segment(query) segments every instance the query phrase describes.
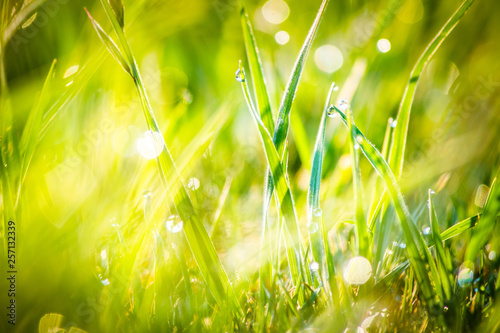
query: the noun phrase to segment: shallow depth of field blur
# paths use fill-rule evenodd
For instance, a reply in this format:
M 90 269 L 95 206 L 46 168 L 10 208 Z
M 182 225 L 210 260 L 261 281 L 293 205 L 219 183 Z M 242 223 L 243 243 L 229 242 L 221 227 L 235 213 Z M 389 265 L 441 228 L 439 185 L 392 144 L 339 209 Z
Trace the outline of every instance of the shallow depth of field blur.
M 244 314 L 239 315 L 210 291 L 187 242 L 182 221 L 172 206 L 155 161 L 157 143 L 146 125 L 140 99 L 133 81 L 102 43 L 83 7 L 118 44 L 118 39 L 99 0 L 48 0 L 1 46 L 2 66 L 1 113 L 3 168 L 2 213 L 7 216 L 6 183 L 10 185 L 17 229 L 17 325 L 7 324 L 6 248 L 2 243 L 1 332 L 36 332 L 43 317 L 39 332 L 78 332 L 159 332 L 300 331 L 365 332 L 492 331 L 499 329 L 500 305 L 496 304 L 499 288 L 500 244 L 497 211 L 493 211 L 492 225 L 465 273 L 464 258 L 475 228 L 468 229 L 445 241 L 446 267 L 442 267 L 434 247 L 429 251 L 453 289 L 436 313 L 429 311 L 415 277 L 414 264 L 402 265 L 408 259 L 405 239 L 389 195 L 377 226 L 386 221 L 384 232 L 372 234 L 370 267 L 353 267 L 359 257 L 349 131 L 338 117 L 326 117 L 324 158 L 317 216 L 324 222 L 326 239 L 334 263 L 336 292 L 324 287 L 309 242 L 307 199 L 316 137 L 331 83 L 338 85 L 330 104 L 346 98 L 358 129 L 381 151 L 390 118 L 395 119 L 412 69 L 424 50 L 461 4 L 461 0 L 330 0 L 307 59 L 293 103 L 288 136 L 286 170 L 313 285 L 295 286 L 290 275 L 284 240 L 279 241 L 278 214 L 274 198 L 270 204 L 269 222 L 273 256 L 280 255 L 280 263 L 274 266 L 275 287 L 263 292 L 259 280 L 263 222 L 264 187 L 268 162 L 260 137 L 235 74 L 241 59 L 253 97 L 253 89 L 240 16 L 239 0 L 124 0 L 125 34 L 136 60 L 156 119 L 195 209 L 211 239 Z M 482 212 L 500 162 L 500 1 L 476 0 L 426 65 L 420 77 L 411 110 L 403 173 L 398 181 L 412 217 L 425 242 L 431 243 L 428 197 L 430 188 L 440 232 Z M 247 0 L 245 4 L 258 46 L 274 118 L 296 59 L 322 1 Z M 362 153 L 358 153 L 362 187 L 359 194 L 367 219 L 386 186 Z M 45 115 L 34 137 L 36 142 L 25 180 L 20 179 L 22 139 L 30 115 L 38 109 Z M 2 37 L 10 20 L 10 12 L 19 1 L 2 0 Z M 54 58 L 54 76 L 39 99 Z M 386 284 L 379 282 L 397 268 Z

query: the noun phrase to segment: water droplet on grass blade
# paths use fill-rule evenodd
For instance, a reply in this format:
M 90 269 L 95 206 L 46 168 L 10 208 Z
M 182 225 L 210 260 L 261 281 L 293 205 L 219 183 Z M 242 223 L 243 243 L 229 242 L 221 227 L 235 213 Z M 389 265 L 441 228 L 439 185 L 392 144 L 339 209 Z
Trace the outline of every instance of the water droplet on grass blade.
M 354 145 L 354 149 L 357 150 L 360 148 L 359 144 L 355 143 Z
M 399 247 L 402 249 L 406 248 L 406 244 L 405 243 L 401 243 L 400 242 Z
M 181 231 L 183 227 L 183 222 L 178 215 L 172 215 L 167 219 L 166 223 L 166 227 L 169 232 L 173 233 L 177 233 Z
M 348 283 L 352 285 L 361 285 L 365 283 L 370 279 L 372 272 L 372 267 L 369 261 L 365 257 L 360 256 L 351 258 L 343 272 L 344 280 Z
M 318 224 L 316 223 L 309 223 L 308 225 L 308 229 L 309 233 L 314 233 L 318 231 Z
M 423 234 L 425 235 L 429 235 L 431 230 L 431 228 L 429 227 L 425 227 L 423 230 Z
M 492 261 L 496 259 L 496 253 L 495 251 L 491 251 L 488 255 L 489 260 L 493 260 Z
M 238 82 L 244 82 L 245 80 L 245 76 L 243 68 L 239 67 L 241 68 L 238 68 L 235 74 L 235 77 Z
M 397 120 L 393 120 L 390 124 L 391 128 L 395 128 L 397 124 Z
M 190 190 L 193 191 L 198 189 L 200 185 L 200 181 L 196 178 L 190 178 L 187 185 Z
M 470 268 L 466 267 L 465 267 L 461 269 L 458 275 L 458 283 L 461 287 L 465 287 L 470 285 L 472 282 L 474 277 L 474 273 L 473 272 Z
M 333 91 L 338 91 L 339 89 L 339 88 L 334 81 L 332 88 Z
M 336 117 L 337 114 L 333 105 L 332 105 L 327 109 L 327 113 L 328 117 L 332 118 Z
M 344 99 L 340 100 L 338 104 L 339 104 L 339 109 L 342 111 L 346 111 L 349 107 L 349 103 L 347 99 Z
M 319 217 L 322 215 L 322 210 L 319 208 L 315 208 L 313 212 L 314 216 Z

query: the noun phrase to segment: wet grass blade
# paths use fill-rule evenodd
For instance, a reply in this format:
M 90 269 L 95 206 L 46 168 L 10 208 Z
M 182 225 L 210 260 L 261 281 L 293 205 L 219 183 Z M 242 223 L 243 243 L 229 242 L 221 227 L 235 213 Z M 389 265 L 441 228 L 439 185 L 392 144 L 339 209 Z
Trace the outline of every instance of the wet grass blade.
M 259 110 L 262 121 L 270 133 L 274 133 L 274 121 L 265 80 L 262 67 L 262 63 L 260 58 L 259 51 L 254 35 L 252 26 L 247 14 L 244 6 L 242 6 L 240 15 L 246 51 L 250 68 L 250 72 L 255 92 L 257 104 L 257 109 Z
M 171 184 L 171 201 L 183 222 L 185 235 L 191 250 L 209 290 L 220 305 L 229 304 L 235 316 L 242 316 L 243 312 L 229 280 L 206 229 L 196 211 L 187 192 L 185 185 L 181 179 L 172 157 L 162 137 L 162 142 L 157 142 L 164 148 L 156 160 L 160 170 L 160 175 L 165 182 L 169 179 L 178 179 L 177 184 Z M 132 76 L 140 97 L 146 122 L 150 131 L 161 133 L 152 109 L 135 59 L 124 33 L 109 4 L 106 0 L 100 0 L 108 17 L 111 22 L 121 44 L 130 67 Z
M 431 226 L 431 236 L 434 243 L 436 253 L 437 265 L 439 273 L 439 277 L 441 286 L 443 290 L 444 299 L 447 301 L 451 299 L 452 293 L 452 284 L 449 278 L 450 273 L 452 268 L 449 266 L 439 229 L 439 224 L 432 197 L 434 191 L 429 190 L 428 196 L 429 212 L 429 218 Z
M 420 232 L 413 222 L 395 177 L 388 164 L 383 158 L 381 154 L 366 138 L 357 127 L 353 127 L 356 137 L 360 136 L 358 143 L 362 151 L 374 168 L 385 181 L 394 204 L 395 209 L 399 218 L 406 244 L 406 250 L 413 268 L 423 296 L 430 313 L 432 314 L 442 309 L 440 301 L 435 298 L 436 292 L 430 277 L 435 275 L 435 264 L 431 256 L 428 248 Z M 346 127 L 348 126 L 348 121 L 347 117 L 342 111 L 335 107 Z
M 311 27 L 297 59 L 288 82 L 282 99 L 280 105 L 276 127 L 273 138 L 277 151 L 281 155 L 288 132 L 289 128 L 289 117 L 292 105 L 306 60 L 316 34 L 320 23 L 326 9 L 329 0 L 323 0 L 317 14 L 314 22 Z
M 303 251 L 298 221 L 292 196 L 282 163 L 271 137 L 265 126 L 256 111 L 250 96 L 246 82 L 244 78 L 244 68 L 239 68 L 242 74 L 241 85 L 252 117 L 257 126 L 264 149 L 270 171 L 271 169 L 273 185 L 276 190 L 280 210 L 285 220 L 285 237 L 286 241 L 289 265 L 293 281 L 297 287 L 300 282 L 300 276 L 302 276 L 303 264 Z
M 412 103 L 420 76 L 425 66 L 430 59 L 445 39 L 457 24 L 475 0 L 465 0 L 459 8 L 451 17 L 427 47 L 413 68 L 401 102 L 396 120 L 397 124 L 394 131 L 389 160 L 389 165 L 394 172 L 397 179 L 401 176 L 404 160 L 405 147 L 408 134 L 408 128 Z
M 307 197 L 307 207 L 308 229 L 311 247 L 314 260 L 320 265 L 320 273 L 323 269 L 325 260 L 325 251 L 324 236 L 326 233 L 319 200 L 320 196 L 320 187 L 322 176 L 322 169 L 324 153 L 325 149 L 324 142 L 326 123 L 329 106 L 333 92 L 336 86 L 335 83 L 332 83 L 326 100 L 317 135 L 314 149 L 309 187 Z
M 497 176 L 493 181 L 486 201 L 484 207 L 481 218 L 480 218 L 467 247 L 465 258 L 466 261 L 474 262 L 480 250 L 492 236 L 492 233 L 494 229 L 498 214 L 500 211 L 500 186 L 498 186 L 498 178 L 499 173 L 497 171 Z
M 370 246 L 371 242 L 368 231 L 363 204 L 361 174 L 359 164 L 359 141 L 361 141 L 354 129 L 355 128 L 354 119 L 350 105 L 347 109 L 347 124 L 350 134 L 349 136 L 351 161 L 352 176 L 354 191 L 354 195 L 356 210 L 356 230 L 358 251 L 360 255 L 370 260 Z

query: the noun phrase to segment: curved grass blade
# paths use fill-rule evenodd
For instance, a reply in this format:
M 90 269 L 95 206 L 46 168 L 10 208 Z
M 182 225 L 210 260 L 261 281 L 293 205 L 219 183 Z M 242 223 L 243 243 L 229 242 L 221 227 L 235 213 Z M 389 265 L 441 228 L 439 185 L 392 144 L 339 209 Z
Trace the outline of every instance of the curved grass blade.
M 411 108 L 417 85 L 419 79 L 424 67 L 445 39 L 457 24 L 475 0 L 465 0 L 455 13 L 451 17 L 427 47 L 413 68 L 401 102 L 396 120 L 397 124 L 394 131 L 391 149 L 389 159 L 389 165 L 394 172 L 397 179 L 401 176 L 404 160 L 405 149 L 408 132 L 408 128 Z
M 368 141 L 357 127 L 353 126 L 356 135 L 361 137 L 358 143 L 362 151 L 374 168 L 385 181 L 394 204 L 395 209 L 399 218 L 406 244 L 406 248 L 411 264 L 414 269 L 418 283 L 428 309 L 431 314 L 442 311 L 441 299 L 435 299 L 436 291 L 430 277 L 435 275 L 436 270 L 435 265 L 428 248 L 420 232 L 413 222 L 395 177 L 386 161 L 383 158 L 380 152 Z M 348 126 L 348 121 L 347 117 L 342 111 L 335 107 L 346 127 Z
M 19 184 L 16 203 L 19 199 L 21 190 L 23 184 L 35 150 L 38 143 L 38 134 L 42 125 L 43 115 L 43 108 L 46 102 L 49 87 L 52 81 L 54 74 L 54 70 L 57 60 L 54 59 L 48 73 L 38 100 L 28 118 L 27 123 L 22 135 L 20 143 L 21 151 L 21 163 Z
M 243 30 L 243 35 L 245 43 L 245 47 L 250 67 L 250 72 L 255 92 L 257 104 L 257 109 L 259 110 L 262 121 L 270 133 L 274 132 L 274 121 L 265 80 L 263 74 L 262 63 L 260 57 L 258 48 L 250 21 L 246 12 L 244 5 L 242 7 L 240 14 L 241 22 Z
M 128 74 L 132 75 L 129 64 L 118 47 L 112 39 L 101 27 L 92 17 L 85 7 L 84 8 L 96 31 L 101 40 L 115 59 Z M 123 27 L 122 23 L 120 26 Z
M 241 82 L 244 95 L 247 102 L 250 113 L 256 124 L 259 131 L 260 137 L 264 147 L 265 153 L 272 175 L 273 184 L 276 189 L 276 193 L 278 198 L 279 207 L 285 220 L 285 230 L 288 259 L 291 273 L 295 286 L 299 285 L 303 267 L 303 251 L 298 221 L 292 196 L 285 174 L 281 160 L 277 152 L 270 135 L 255 109 L 249 94 L 248 87 L 245 80 L 243 78 Z M 240 68 L 241 73 L 244 73 L 244 69 Z
M 37 9 L 48 0 L 33 0 L 28 3 L 24 6 L 22 8 L 13 18 L 8 24 L 5 29 L 3 33 L 2 40 L 2 44 L 6 45 L 18 29 L 25 23 L 27 19 L 31 17 Z
M 235 316 L 242 317 L 243 312 L 229 280 L 206 229 L 196 212 L 183 182 L 162 136 L 162 142 L 158 142 L 164 148 L 156 160 L 160 170 L 160 175 L 165 183 L 169 179 L 179 179 L 176 183 L 171 185 L 170 197 L 173 205 L 184 223 L 183 230 L 191 250 L 209 290 L 220 305 L 229 304 Z M 140 97 L 146 122 L 150 130 L 161 134 L 151 106 L 136 62 L 127 40 L 107 0 L 100 0 L 108 17 L 111 22 L 130 65 L 131 73 Z

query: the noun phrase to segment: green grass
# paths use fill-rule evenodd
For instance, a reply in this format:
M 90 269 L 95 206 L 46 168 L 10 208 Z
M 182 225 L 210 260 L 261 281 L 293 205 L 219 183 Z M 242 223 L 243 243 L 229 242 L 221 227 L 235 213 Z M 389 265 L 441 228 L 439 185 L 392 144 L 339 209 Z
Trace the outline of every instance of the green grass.
M 12 221 L 16 224 L 17 315 L 15 327 L 2 318 L 1 332 L 301 332 L 446 332 L 497 331 L 500 326 L 499 226 L 500 190 L 497 179 L 500 168 L 497 61 L 500 51 L 494 37 L 500 26 L 498 4 L 471 0 L 434 3 L 419 0 L 370 2 L 288 1 L 289 18 L 273 23 L 284 11 L 282 1 L 207 2 L 202 0 L 129 2 L 121 0 L 74 2 L 50 0 L 2 2 L 0 57 L 2 262 L 7 262 Z M 336 54 L 320 55 L 324 45 L 337 46 L 336 71 L 325 70 Z M 391 41 L 391 51 L 376 50 L 383 37 Z M 2 279 L 2 303 L 8 304 L 6 279 Z M 286 31 L 291 40 L 282 42 L 275 33 Z M 273 4 L 277 13 L 265 12 Z

